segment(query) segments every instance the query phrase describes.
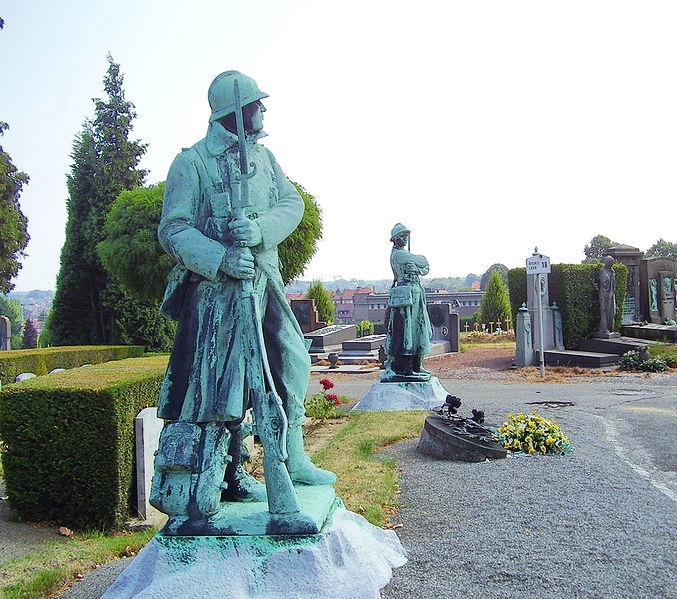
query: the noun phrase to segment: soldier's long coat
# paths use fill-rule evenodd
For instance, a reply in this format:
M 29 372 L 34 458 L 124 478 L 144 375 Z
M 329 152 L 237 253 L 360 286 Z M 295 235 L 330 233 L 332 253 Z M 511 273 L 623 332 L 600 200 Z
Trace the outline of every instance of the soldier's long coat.
M 158 416 L 165 419 L 195 422 L 230 421 L 242 418 L 247 385 L 243 364 L 246 347 L 238 320 L 242 315 L 241 282 L 219 271 L 227 250 L 233 244 L 226 224 L 233 218 L 231 201 L 240 193 L 235 175 L 239 173 L 237 138 L 217 123 L 212 123 L 204 139 L 179 154 L 171 165 L 166 184 L 163 209 L 158 234 L 160 245 L 177 260 L 163 304 L 163 313 L 178 320 L 178 327 L 158 406 Z M 290 427 L 304 419 L 303 403 L 309 375 L 310 363 L 302 333 L 285 299 L 276 246 L 293 232 L 301 220 L 304 210 L 303 199 L 281 170 L 270 151 L 257 142 L 259 135 L 247 139 L 248 159 L 256 164 L 256 174 L 250 181 L 252 206 L 245 209 L 245 215 L 258 223 L 264 242 L 252 249 L 256 266 L 254 285 L 259 297 L 267 351 L 277 388 L 287 411 Z

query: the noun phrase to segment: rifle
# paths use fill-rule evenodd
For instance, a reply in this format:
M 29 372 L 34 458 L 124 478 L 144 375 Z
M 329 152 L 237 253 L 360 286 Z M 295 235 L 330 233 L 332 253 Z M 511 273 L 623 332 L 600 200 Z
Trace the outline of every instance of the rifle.
M 264 448 L 263 462 L 269 510 L 272 514 L 286 514 L 298 512 L 299 506 L 294 488 L 285 464 L 287 458 L 286 441 L 288 422 L 281 399 L 275 388 L 265 346 L 258 297 L 251 280 L 241 280 L 240 303 L 242 309 L 239 317 L 241 321 L 235 333 L 243 335 L 249 347 L 245 364 L 249 393 L 245 409 L 250 403 L 253 408 L 257 432 Z M 235 219 L 245 219 L 244 208 L 251 206 L 249 181 L 256 173 L 256 163 L 248 163 L 243 114 L 238 79 L 233 80 L 240 169 L 240 173 L 234 178 L 239 187 L 239 193 L 234 194 L 232 205 Z M 236 242 L 242 252 L 251 254 L 251 250 L 240 242 Z

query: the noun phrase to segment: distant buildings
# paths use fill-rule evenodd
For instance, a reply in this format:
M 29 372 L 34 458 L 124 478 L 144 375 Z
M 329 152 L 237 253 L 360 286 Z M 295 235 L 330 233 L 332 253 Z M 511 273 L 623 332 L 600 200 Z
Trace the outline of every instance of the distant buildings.
M 364 287 L 356 289 L 350 289 L 340 292 L 331 292 L 331 297 L 335 307 L 334 314 L 335 324 L 355 324 L 367 319 L 376 324 L 383 324 L 385 320 L 385 314 L 388 307 L 389 293 L 375 293 L 372 287 Z M 469 291 L 458 291 L 430 290 L 426 289 L 427 304 L 451 304 L 460 317 L 470 316 L 478 311 L 483 292 L 479 290 Z M 292 299 L 304 299 L 306 294 L 292 293 L 285 296 L 290 303 Z
M 363 297 L 372 295 L 375 291 L 370 287 L 365 287 L 356 289 L 348 289 L 342 292 L 332 292 L 331 295 L 335 308 L 334 314 L 336 324 L 352 324 L 365 319 L 355 320 L 354 316 L 356 296 Z

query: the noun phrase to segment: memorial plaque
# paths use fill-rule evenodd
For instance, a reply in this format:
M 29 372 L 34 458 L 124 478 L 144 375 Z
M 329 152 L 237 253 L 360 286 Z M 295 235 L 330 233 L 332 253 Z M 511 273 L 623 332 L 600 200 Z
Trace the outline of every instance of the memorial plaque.
M 623 311 L 622 324 L 625 325 L 632 324 L 635 320 L 635 314 L 636 306 L 635 299 L 634 295 L 632 296 L 626 296 L 624 303 Z

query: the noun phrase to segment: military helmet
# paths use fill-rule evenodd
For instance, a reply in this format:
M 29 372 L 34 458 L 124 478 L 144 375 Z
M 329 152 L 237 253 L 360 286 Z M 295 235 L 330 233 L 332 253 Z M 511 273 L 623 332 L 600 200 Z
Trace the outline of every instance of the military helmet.
M 390 241 L 394 241 L 398 237 L 402 236 L 404 234 L 409 235 L 410 231 L 401 223 L 397 223 L 391 230 L 391 236 Z
M 268 95 L 260 90 L 253 79 L 237 71 L 232 70 L 221 73 L 217 76 L 210 85 L 208 92 L 208 99 L 212 112 L 209 121 L 213 122 L 235 112 L 235 103 L 233 87 L 233 81 L 237 78 L 239 86 L 242 106 L 252 103 L 263 98 L 268 97 Z

